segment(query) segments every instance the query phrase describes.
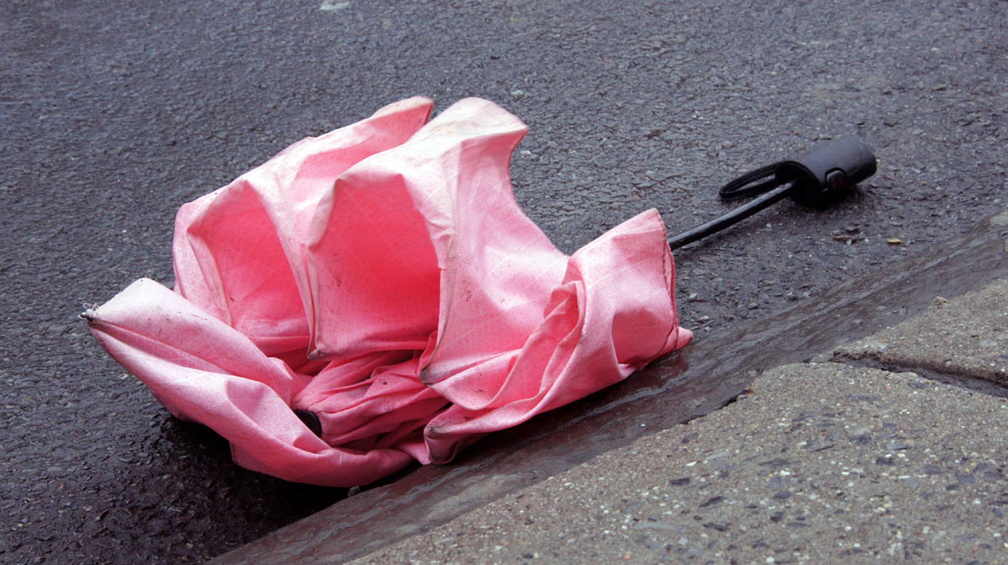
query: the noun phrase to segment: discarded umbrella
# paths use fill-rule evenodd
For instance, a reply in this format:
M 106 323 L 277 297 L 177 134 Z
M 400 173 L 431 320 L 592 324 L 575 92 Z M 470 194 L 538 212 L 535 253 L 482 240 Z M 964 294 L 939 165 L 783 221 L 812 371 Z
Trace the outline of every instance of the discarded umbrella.
M 622 380 L 658 357 L 688 344 L 693 334 L 678 326 L 671 250 L 727 227 L 786 196 L 811 206 L 830 205 L 875 171 L 875 160 L 869 149 L 853 138 L 827 143 L 800 157 L 751 172 L 721 189 L 722 199 L 757 196 L 751 203 L 669 240 L 658 212 L 651 209 L 614 228 L 569 257 L 558 251 L 517 205 L 507 172 L 511 155 L 527 127 L 491 101 L 463 99 L 429 122 L 433 102 L 415 97 L 386 107 L 359 123 L 297 143 L 226 186 L 181 207 L 174 228 L 174 291 L 146 278 L 137 281 L 107 303 L 82 314 L 100 343 L 177 417 L 206 424 L 231 442 L 233 458 L 241 466 L 292 481 L 344 487 L 368 484 L 411 463 L 445 463 L 481 435 L 513 426 Z
M 386 107 L 359 123 L 297 143 L 225 187 L 181 207 L 176 219 L 174 245 L 175 290 L 141 278 L 108 302 L 83 313 L 93 333 L 110 354 L 148 386 L 157 399 L 179 418 L 204 423 L 229 440 L 237 464 L 291 481 L 334 486 L 367 485 L 411 463 L 445 462 L 481 435 L 513 426 L 622 380 L 652 360 L 689 342 L 692 333 L 679 327 L 674 298 L 674 266 L 661 217 L 651 209 L 614 228 L 569 257 L 558 251 L 516 205 L 508 174 L 509 157 L 527 129 L 518 119 L 488 101 L 465 98 L 430 121 L 432 101 L 413 97 Z

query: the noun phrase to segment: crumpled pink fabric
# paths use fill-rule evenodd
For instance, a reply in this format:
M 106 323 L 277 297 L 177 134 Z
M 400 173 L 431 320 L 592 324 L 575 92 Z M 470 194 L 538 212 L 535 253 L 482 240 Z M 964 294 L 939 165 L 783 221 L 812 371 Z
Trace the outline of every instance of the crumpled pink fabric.
M 207 425 L 230 441 L 237 464 L 290 481 L 341 487 L 368 484 L 411 463 L 447 462 L 480 435 L 510 427 L 617 382 L 657 357 L 688 344 L 692 334 L 678 325 L 674 294 L 674 268 L 662 219 L 651 209 L 614 228 L 569 257 L 558 250 L 516 204 L 508 173 L 510 155 L 528 128 L 493 102 L 472 98 L 459 101 L 429 122 L 433 102 L 419 97 L 400 101 L 353 125 L 297 143 L 226 186 L 181 207 L 176 220 L 174 244 L 175 291 L 146 278 L 137 281 L 107 303 L 84 313 L 92 332 L 112 356 L 147 385 L 174 416 Z M 311 411 L 322 425 L 318 437 L 293 410 Z

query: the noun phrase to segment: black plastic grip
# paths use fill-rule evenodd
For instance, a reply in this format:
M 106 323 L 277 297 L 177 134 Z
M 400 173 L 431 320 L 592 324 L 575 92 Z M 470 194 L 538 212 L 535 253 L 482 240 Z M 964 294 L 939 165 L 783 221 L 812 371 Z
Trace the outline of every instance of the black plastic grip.
M 794 183 L 790 195 L 793 200 L 802 205 L 817 208 L 825 208 L 851 193 L 857 183 L 873 175 L 877 169 L 876 159 L 870 148 L 857 138 L 848 137 L 832 140 L 818 144 L 802 155 L 794 159 L 780 163 L 776 172 L 776 180 L 780 183 Z

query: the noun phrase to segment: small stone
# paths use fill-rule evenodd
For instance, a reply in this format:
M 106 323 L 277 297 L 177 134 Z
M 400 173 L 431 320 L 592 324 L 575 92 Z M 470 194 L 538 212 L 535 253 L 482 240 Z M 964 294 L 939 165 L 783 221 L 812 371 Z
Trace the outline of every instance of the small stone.
M 725 497 L 719 496 L 715 496 L 710 498 L 699 506 L 699 508 L 703 508 L 715 505 L 723 501 Z
M 887 450 L 894 451 L 906 449 L 908 448 L 908 444 L 901 440 L 894 439 L 892 440 L 888 440 L 885 445 Z
M 341 2 L 330 0 L 325 0 L 322 4 L 319 9 L 323 11 L 339 11 L 350 7 L 351 2 Z

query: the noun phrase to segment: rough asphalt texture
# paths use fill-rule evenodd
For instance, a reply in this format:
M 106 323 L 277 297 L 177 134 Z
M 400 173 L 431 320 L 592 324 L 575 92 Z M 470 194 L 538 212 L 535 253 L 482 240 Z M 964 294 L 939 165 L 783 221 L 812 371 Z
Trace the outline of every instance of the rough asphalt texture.
M 0 562 L 205 561 L 330 504 L 344 492 L 289 485 L 233 467 L 224 443 L 206 430 L 173 421 L 145 390 L 98 349 L 77 316 L 85 302 L 101 302 L 143 275 L 171 284 L 170 241 L 173 216 L 178 206 L 231 180 L 296 140 L 360 119 L 388 102 L 419 93 L 434 97 L 441 108 L 468 94 L 495 99 L 532 127 L 511 167 L 519 201 L 560 247 L 570 252 L 620 221 L 656 205 L 674 233 L 722 213 L 715 188 L 741 172 L 804 149 L 819 138 L 856 134 L 880 155 L 879 173 L 854 198 L 826 212 L 811 212 L 783 203 L 726 233 L 676 253 L 682 323 L 698 331 L 698 345 L 794 305 L 828 299 L 827 290 L 919 255 L 936 243 L 964 234 L 1005 205 L 1008 146 L 1004 122 L 1008 100 L 1008 4 L 992 0 L 968 3 L 784 2 L 333 2 L 149 2 L 114 0 L 98 4 L 13 0 L 0 4 L 0 312 L 0 381 L 6 387 L 0 407 Z

